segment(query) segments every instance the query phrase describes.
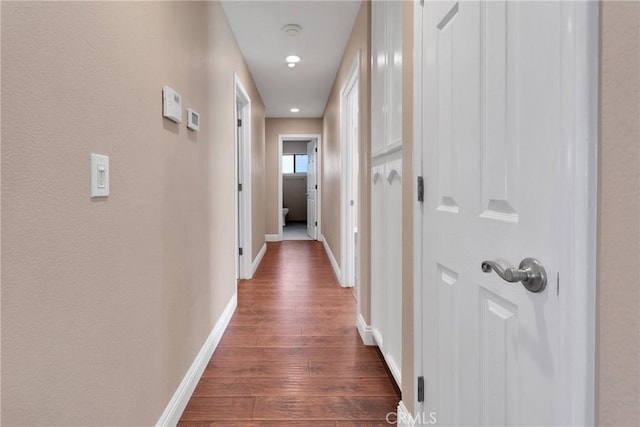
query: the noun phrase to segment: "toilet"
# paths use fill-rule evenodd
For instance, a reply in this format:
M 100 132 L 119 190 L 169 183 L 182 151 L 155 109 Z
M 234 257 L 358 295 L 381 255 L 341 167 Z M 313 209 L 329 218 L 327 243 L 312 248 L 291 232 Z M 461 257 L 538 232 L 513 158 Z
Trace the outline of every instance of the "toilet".
M 286 215 L 288 214 L 289 210 L 289 208 L 282 208 L 282 214 L 283 222 L 282 220 L 283 228 L 286 224 Z

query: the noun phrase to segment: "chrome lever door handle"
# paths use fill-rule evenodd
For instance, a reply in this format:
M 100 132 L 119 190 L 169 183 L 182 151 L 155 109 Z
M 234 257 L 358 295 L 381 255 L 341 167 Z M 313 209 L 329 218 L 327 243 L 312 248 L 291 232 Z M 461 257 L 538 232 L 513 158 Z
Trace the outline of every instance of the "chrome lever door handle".
M 482 271 L 486 273 L 494 271 L 504 280 L 511 283 L 521 282 L 526 289 L 535 293 L 541 292 L 545 289 L 547 281 L 545 269 L 537 259 L 531 258 L 524 258 L 521 262 L 518 269 L 512 268 L 503 268 L 497 263 L 493 261 L 483 261 L 481 265 Z
M 519 282 L 528 278 L 527 272 L 523 270 L 519 270 L 514 268 L 508 268 L 504 269 L 497 263 L 493 261 L 484 261 L 482 264 L 482 271 L 489 274 L 492 270 L 496 272 L 499 277 L 508 282 L 513 283 Z

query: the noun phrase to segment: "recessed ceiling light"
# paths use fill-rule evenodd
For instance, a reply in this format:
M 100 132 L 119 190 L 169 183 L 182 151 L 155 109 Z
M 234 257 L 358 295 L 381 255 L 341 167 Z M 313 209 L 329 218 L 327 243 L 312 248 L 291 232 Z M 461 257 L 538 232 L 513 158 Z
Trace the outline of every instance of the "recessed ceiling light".
M 292 108 L 289 110 L 293 113 L 296 113 L 300 111 L 298 108 Z
M 293 68 L 297 65 L 295 63 L 291 62 L 289 64 L 288 62 L 288 66 L 289 68 Z
M 286 62 L 291 63 L 296 63 L 300 61 L 301 59 L 299 56 L 295 55 L 290 55 L 285 58 Z

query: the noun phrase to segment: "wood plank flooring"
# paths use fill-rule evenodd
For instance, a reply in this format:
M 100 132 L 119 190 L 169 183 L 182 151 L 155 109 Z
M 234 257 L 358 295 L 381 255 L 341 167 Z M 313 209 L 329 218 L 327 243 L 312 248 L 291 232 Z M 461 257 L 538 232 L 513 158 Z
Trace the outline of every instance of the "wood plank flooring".
M 356 304 L 352 291 L 339 286 L 321 243 L 313 241 L 286 241 L 278 243 L 269 243 L 268 250 L 253 279 L 238 283 L 238 308 L 183 414 L 179 426 L 233 426 L 343 427 L 386 426 L 385 416 L 395 411 L 400 398 L 377 349 L 363 345 L 355 328 Z

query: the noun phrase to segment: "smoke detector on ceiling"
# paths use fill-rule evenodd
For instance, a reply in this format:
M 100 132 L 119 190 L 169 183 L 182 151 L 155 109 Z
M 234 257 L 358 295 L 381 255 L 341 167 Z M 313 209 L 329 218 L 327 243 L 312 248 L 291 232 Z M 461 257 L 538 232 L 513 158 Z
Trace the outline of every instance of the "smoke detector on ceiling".
M 299 25 L 295 24 L 287 24 L 282 29 L 285 34 L 290 37 L 294 37 L 298 36 L 302 29 Z

